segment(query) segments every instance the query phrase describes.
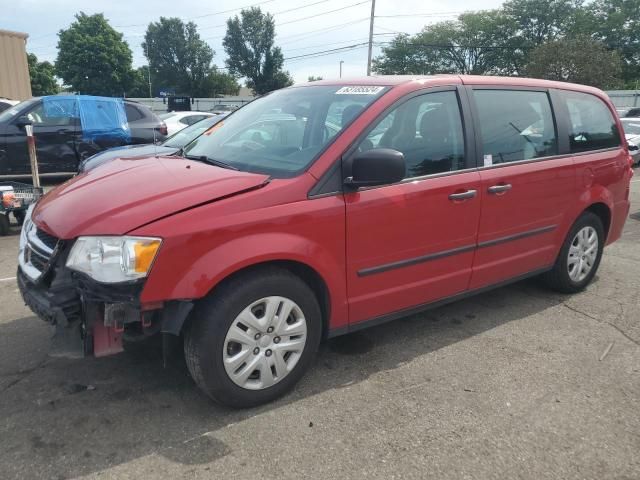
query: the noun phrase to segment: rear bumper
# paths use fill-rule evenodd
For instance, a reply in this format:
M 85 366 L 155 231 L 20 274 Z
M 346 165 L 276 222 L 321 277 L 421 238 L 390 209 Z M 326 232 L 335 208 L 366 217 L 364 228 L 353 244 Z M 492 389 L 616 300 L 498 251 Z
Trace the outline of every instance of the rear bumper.
M 613 209 L 610 228 L 606 243 L 608 245 L 616 241 L 621 237 L 627 217 L 628 217 L 630 209 L 630 203 L 628 199 L 615 204 Z

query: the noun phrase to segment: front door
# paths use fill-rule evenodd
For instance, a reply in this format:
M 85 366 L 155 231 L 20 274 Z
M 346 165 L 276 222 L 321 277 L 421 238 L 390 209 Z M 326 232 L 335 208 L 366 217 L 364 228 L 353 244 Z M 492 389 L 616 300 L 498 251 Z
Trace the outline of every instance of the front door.
M 405 180 L 397 184 L 361 190 L 345 194 L 346 210 L 346 232 L 347 282 L 351 324 L 427 303 L 465 291 L 470 279 L 480 211 L 480 175 L 471 163 L 473 156 L 465 145 L 473 146 L 470 137 L 465 138 L 461 112 L 461 102 L 456 89 L 439 90 L 405 99 L 377 122 L 357 146 L 357 152 L 378 148 L 391 148 L 404 153 L 407 169 Z
M 563 229 L 576 196 L 575 171 L 572 158 L 558 155 L 558 140 L 549 93 L 543 90 L 503 90 L 484 87 L 472 90 L 471 101 L 474 111 L 479 148 L 483 165 L 480 169 L 482 205 L 478 236 L 478 245 L 470 288 L 475 289 L 494 284 L 549 267 L 553 264 L 564 234 Z
M 45 109 L 43 102 L 39 101 L 28 111 L 23 113 L 32 122 L 40 173 L 76 172 L 77 168 L 77 157 L 75 147 L 79 130 L 79 119 L 72 114 L 64 110 L 63 106 Z M 12 131 L 11 143 L 7 145 L 7 152 L 12 174 L 27 174 L 31 172 L 25 130 L 13 124 L 8 127 Z

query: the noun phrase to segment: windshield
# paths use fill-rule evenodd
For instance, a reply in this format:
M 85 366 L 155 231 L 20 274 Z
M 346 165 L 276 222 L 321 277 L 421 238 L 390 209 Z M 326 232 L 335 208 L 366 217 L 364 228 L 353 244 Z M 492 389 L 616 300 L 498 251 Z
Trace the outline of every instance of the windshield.
M 632 122 L 626 121 L 623 122 L 623 128 L 625 133 L 631 135 L 640 135 L 640 121 L 634 121 Z
M 33 100 L 28 100 L 11 107 L 0 114 L 0 122 L 6 122 L 10 121 L 17 116 L 27 107 L 37 102 L 37 99 L 31 99 Z
M 307 86 L 280 90 L 260 98 L 239 109 L 189 145 L 185 150 L 185 154 L 191 157 L 209 157 L 241 170 L 265 174 L 278 178 L 292 177 L 304 170 L 344 127 L 350 123 L 368 106 L 386 91 L 386 87 L 372 86 L 353 87 L 349 86 Z
M 218 116 L 208 117 L 179 131 L 167 139 L 162 145 L 167 147 L 182 148 L 203 134 L 208 129 L 216 124 L 224 118 L 224 116 L 220 115 Z

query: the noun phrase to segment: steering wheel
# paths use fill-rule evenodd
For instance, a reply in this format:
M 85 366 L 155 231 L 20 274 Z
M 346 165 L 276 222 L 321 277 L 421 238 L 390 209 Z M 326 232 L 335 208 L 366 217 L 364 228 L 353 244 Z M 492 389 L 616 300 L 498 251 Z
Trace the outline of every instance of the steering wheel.
M 251 140 L 246 140 L 242 143 L 242 147 L 246 149 L 254 151 L 264 149 L 265 145 L 261 143 Z

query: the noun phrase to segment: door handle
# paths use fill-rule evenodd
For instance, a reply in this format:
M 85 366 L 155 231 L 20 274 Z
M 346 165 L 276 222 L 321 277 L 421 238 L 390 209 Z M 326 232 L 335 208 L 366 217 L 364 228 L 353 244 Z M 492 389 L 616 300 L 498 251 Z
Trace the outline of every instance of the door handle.
M 510 190 L 511 190 L 512 186 L 511 184 L 498 184 L 500 185 L 495 185 L 488 188 L 488 192 L 491 194 L 497 194 L 506 192 Z
M 467 191 L 456 193 L 450 194 L 448 198 L 450 199 L 448 200 L 454 201 L 465 200 L 470 199 L 476 196 L 477 192 L 476 190 L 465 190 Z

